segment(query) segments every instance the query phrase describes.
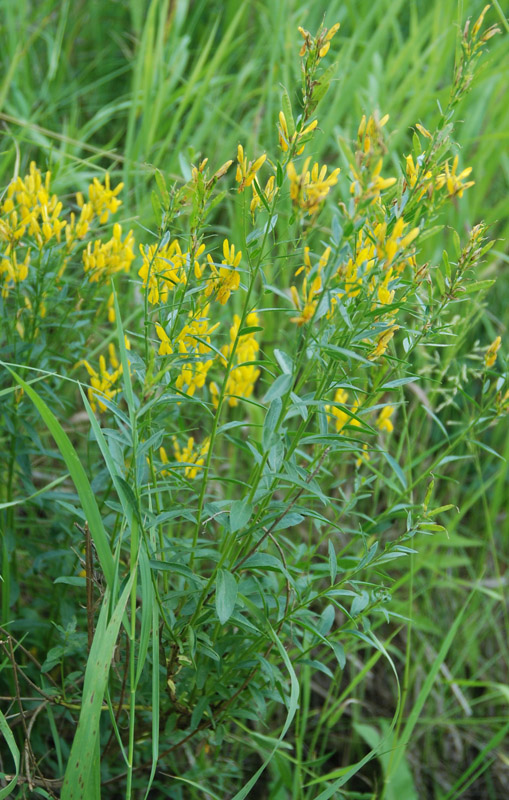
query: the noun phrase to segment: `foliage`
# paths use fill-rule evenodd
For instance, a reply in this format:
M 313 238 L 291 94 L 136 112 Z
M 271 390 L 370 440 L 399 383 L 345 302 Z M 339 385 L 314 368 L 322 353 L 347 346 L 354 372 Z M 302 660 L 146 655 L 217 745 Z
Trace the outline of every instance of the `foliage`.
M 452 86 L 435 119 L 413 118 L 409 147 L 402 148 L 377 103 L 333 143 L 327 105 L 343 63 L 327 65 L 339 39 L 339 24 L 317 26 L 316 36 L 300 26 L 301 89 L 282 88 L 276 125 L 266 122 L 266 153 L 252 137 L 216 158 L 199 143 L 179 159 L 184 179 L 174 180 L 169 168 L 153 170 L 157 190 L 146 204 L 147 176 L 129 164 L 160 149 L 156 166 L 176 136 L 186 142 L 203 101 L 244 13 L 242 6 L 218 39 L 212 29 L 201 63 L 203 87 L 184 96 L 158 143 L 144 106 L 142 79 L 154 81 L 149 96 L 156 107 L 172 92 L 154 67 L 154 58 L 184 28 L 178 5 L 166 40 L 167 3 L 151 3 L 145 24 L 133 3 L 131 24 L 140 37 L 121 182 L 90 169 L 88 192 L 70 186 L 63 153 L 49 155 L 56 169 L 16 168 L 2 196 L 0 228 L 2 452 L 2 679 L 9 702 L 0 725 L 9 752 L 3 758 L 4 790 L 65 798 L 106 796 L 235 797 L 305 798 L 423 796 L 415 733 L 420 724 L 433 749 L 432 726 L 421 722 L 440 675 L 468 719 L 477 700 L 464 692 L 476 688 L 487 716 L 505 700 L 504 674 L 489 652 L 490 679 L 470 670 L 465 655 L 452 667 L 445 662 L 460 636 L 487 619 L 500 600 L 502 577 L 486 487 L 495 485 L 495 514 L 504 496 L 505 471 L 493 469 L 493 438 L 509 402 L 498 326 L 474 348 L 469 340 L 493 281 L 485 276 L 485 261 L 494 244 L 483 221 L 446 232 L 445 216 L 477 193 L 479 180 L 457 146 L 454 127 L 482 52 L 499 28 L 483 23 L 487 8 L 461 31 Z M 444 781 L 427 776 L 430 796 L 457 797 L 488 768 L 508 727 L 498 724 L 481 741 L 471 762 Z M 495 583 L 479 583 L 469 558 L 453 555 L 474 546 L 455 530 L 477 500 L 484 510 Z M 436 574 L 435 591 L 462 590 L 435 649 L 430 643 L 436 612 L 414 614 L 414 602 L 430 603 L 419 573 Z M 451 489 L 469 464 L 470 492 Z M 223 113 L 242 116 L 231 93 Z M 485 785 L 496 788 L 505 779 L 492 769 Z M 116 221 L 128 204 L 140 218 Z M 424 676 L 415 641 L 429 665 Z M 60 81 L 54 55 L 51 80 Z M 108 118 L 119 100 L 101 110 Z

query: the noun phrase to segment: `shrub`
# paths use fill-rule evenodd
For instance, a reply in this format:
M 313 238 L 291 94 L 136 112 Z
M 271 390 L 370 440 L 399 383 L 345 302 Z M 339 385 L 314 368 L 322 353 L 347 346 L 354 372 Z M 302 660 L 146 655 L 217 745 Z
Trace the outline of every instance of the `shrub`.
M 35 163 L 9 184 L 2 199 L 1 240 L 3 399 L 3 562 L 2 603 L 5 682 L 19 706 L 24 751 L 1 715 L 2 730 L 17 770 L 7 789 L 13 790 L 18 777 L 47 796 L 96 797 L 100 787 L 123 786 L 126 796 L 146 797 L 151 788 L 168 796 L 247 796 L 268 765 L 266 797 L 332 797 L 380 748 L 409 740 L 416 717 L 402 722 L 402 694 L 390 642 L 401 622 L 390 599 L 399 563 L 415 554 L 420 537 L 442 533 L 441 517 L 454 506 L 434 503 L 434 483 L 507 407 L 508 395 L 496 365 L 500 336 L 457 377 L 454 393 L 442 383 L 454 368 L 446 347 L 452 336 L 461 339 L 471 320 L 473 298 L 492 284 L 476 274 L 490 246 L 483 223 L 476 224 L 436 266 L 420 262 L 420 243 L 441 233 L 440 209 L 475 188 L 470 168 L 462 166 L 453 137 L 453 116 L 472 79 L 475 62 L 495 27 L 482 32 L 482 17 L 464 32 L 450 99 L 433 131 L 416 120 L 412 152 L 398 156 L 391 149 L 388 118 L 375 111 L 361 119 L 355 139 L 343 147 L 348 170 L 312 162 L 313 141 L 319 130 L 319 110 L 337 68 L 322 66 L 339 26 L 301 33 L 302 88 L 298 115 L 286 89 L 278 119 L 279 155 L 238 150 L 236 160 L 210 166 L 207 157 L 194 166 L 187 182 L 170 185 L 159 171 L 153 203 L 158 232 L 143 231 L 141 243 L 114 219 L 121 207 L 122 185 L 94 177 L 87 194 L 61 202 Z M 357 685 L 379 660 L 396 685 L 398 701 L 382 736 L 365 757 L 338 763 L 330 756 Z M 430 672 L 436 674 L 462 618 L 459 614 Z M 461 413 L 445 427 L 440 411 L 461 406 Z M 241 224 L 227 228 L 231 206 Z M 47 623 L 59 607 L 59 623 Z

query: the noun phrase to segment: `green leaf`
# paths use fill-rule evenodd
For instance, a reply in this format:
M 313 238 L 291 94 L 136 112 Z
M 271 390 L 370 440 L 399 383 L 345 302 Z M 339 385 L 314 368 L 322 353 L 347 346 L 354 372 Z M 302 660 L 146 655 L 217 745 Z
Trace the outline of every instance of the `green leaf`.
M 282 107 L 285 117 L 287 125 L 289 137 L 292 138 L 295 132 L 295 126 L 291 102 L 287 89 L 283 86 L 282 99 Z
M 171 562 L 156 560 L 150 560 L 149 565 L 152 570 L 157 571 L 169 572 L 189 579 L 200 585 L 205 584 L 205 579 L 195 573 L 188 567 L 178 562 Z
M 162 214 L 161 203 L 160 199 L 158 195 L 155 191 L 151 191 L 151 202 L 152 208 L 157 225 L 160 226 L 162 221 Z
M 337 62 L 335 62 L 326 69 L 317 82 L 314 88 L 312 97 L 313 99 L 313 108 L 315 108 L 325 95 L 328 90 L 331 81 L 337 69 Z
M 445 295 L 445 283 L 441 271 L 439 267 L 437 267 L 434 272 L 437 284 L 440 291 L 441 295 Z
M 8 367 L 7 368 L 34 404 L 54 439 L 57 446 L 65 462 L 78 494 L 88 523 L 89 528 L 106 581 L 109 587 L 113 586 L 115 571 L 114 563 L 108 540 L 94 494 L 78 455 L 69 438 L 50 409 L 29 384 Z
M 285 568 L 283 562 L 276 557 L 266 553 L 255 553 L 242 564 L 241 569 L 256 569 L 273 571 L 277 571 L 283 573 L 287 577 L 289 581 L 293 583 L 290 575 Z
M 447 251 L 445 249 L 443 252 L 443 261 L 446 274 L 447 277 L 450 281 L 451 277 L 451 267 Z
M 156 183 L 166 208 L 169 206 L 170 199 L 165 180 L 163 175 L 159 169 L 155 169 L 155 177 Z
M 283 172 L 282 167 L 279 161 L 277 162 L 276 177 L 276 182 L 279 189 L 282 185 L 284 181 L 284 176 Z
M 118 475 L 118 471 L 113 459 L 105 437 L 85 394 L 80 384 L 80 389 L 84 405 L 87 412 L 94 435 L 119 498 L 130 527 L 132 527 L 134 520 L 139 518 L 139 514 L 138 505 L 131 487 L 122 477 Z
M 490 280 L 482 280 L 467 284 L 464 285 L 464 293 L 469 294 L 488 290 L 492 286 L 493 286 L 495 282 L 494 278 Z
M 231 800 L 244 800 L 248 795 L 260 776 L 271 761 L 275 753 L 281 745 L 293 721 L 298 707 L 299 691 L 299 682 L 292 664 L 286 651 L 276 632 L 270 627 L 271 637 L 275 643 L 289 674 L 291 688 L 288 706 L 288 712 L 286 720 L 278 739 L 264 762 L 258 770 L 242 788 Z
M 54 584 L 63 584 L 82 587 L 86 586 L 86 578 L 81 576 L 61 576 L 53 580 Z
M 15 775 L 7 785 L 0 789 L 0 800 L 6 799 L 16 786 L 19 772 L 20 762 L 20 753 L 12 733 L 1 710 L 0 713 L 0 732 L 5 740 L 6 742 L 14 762 L 15 770 Z
M 274 355 L 283 373 L 291 375 L 294 367 L 293 362 L 291 358 L 285 351 L 278 349 L 274 349 Z
M 292 527 L 298 524 L 304 520 L 304 516 L 302 514 L 295 512 L 289 512 L 276 524 L 274 530 L 276 531 Z
M 241 529 L 245 528 L 251 517 L 253 508 L 252 504 L 244 500 L 238 500 L 233 502 L 230 512 L 230 529 L 232 533 L 234 533 Z
M 237 597 L 238 588 L 235 576 L 230 572 L 220 568 L 217 572 L 216 583 L 216 590 L 215 601 L 217 614 L 221 624 L 225 624 L 232 614 L 234 610 Z
M 136 573 L 134 564 L 130 578 L 125 587 L 108 624 L 107 619 L 110 602 L 110 592 L 108 588 L 105 594 L 86 668 L 81 709 L 77 730 L 75 734 L 64 778 L 61 796 L 61 800 L 88 800 L 96 795 L 92 785 L 96 777 L 92 768 L 95 760 L 96 745 L 99 741 L 100 719 L 104 694 L 119 630 Z
M 55 479 L 28 497 L 24 497 L 8 502 L 0 503 L 0 510 L 17 505 L 24 505 L 29 503 L 32 499 L 49 491 L 64 481 L 70 476 L 67 473 Z
M 268 204 L 263 191 L 259 185 L 257 179 L 255 178 L 252 184 L 263 205 L 270 215 L 270 208 Z
M 395 473 L 404 489 L 407 489 L 407 483 L 406 478 L 400 466 L 396 460 L 386 451 L 382 451 L 384 456 L 391 467 Z
M 427 512 L 428 516 L 434 516 L 440 513 L 442 513 L 449 510 L 453 508 L 457 510 L 458 510 L 456 506 L 453 504 L 448 504 L 432 509 Z
M 459 235 L 457 231 L 453 229 L 452 232 L 452 236 L 454 247 L 456 259 L 459 259 L 461 252 L 461 243 Z
M 329 561 L 329 565 L 331 580 L 331 585 L 334 585 L 337 574 L 337 558 L 333 544 L 329 538 L 328 545 Z
M 277 427 L 278 420 L 282 409 L 282 402 L 280 398 L 276 398 L 271 402 L 264 421 L 262 433 L 262 445 L 265 450 L 269 450 L 271 445 L 271 441 L 274 433 Z
M 419 380 L 419 376 L 408 376 L 408 377 L 396 379 L 388 382 L 384 384 L 380 387 L 380 391 L 405 385 L 409 383 L 416 382 Z
M 341 669 L 344 669 L 346 662 L 346 657 L 344 649 L 341 643 L 332 641 L 329 643 L 333 650 L 339 665 Z
M 239 337 L 245 335 L 257 332 L 263 330 L 263 327 L 257 326 L 248 326 L 250 327 L 245 327 L 240 330 L 238 334 Z
M 292 375 L 284 373 L 277 377 L 276 379 L 265 395 L 265 402 L 269 403 L 273 400 L 282 396 L 289 390 L 292 384 Z

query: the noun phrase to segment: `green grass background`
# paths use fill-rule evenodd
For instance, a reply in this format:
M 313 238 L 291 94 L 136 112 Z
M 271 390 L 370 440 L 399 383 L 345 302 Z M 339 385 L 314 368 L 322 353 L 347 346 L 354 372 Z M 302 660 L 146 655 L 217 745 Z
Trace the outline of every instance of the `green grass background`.
M 449 92 L 458 30 L 468 16 L 478 16 L 483 3 L 451 0 L 349 0 L 324 4 L 286 0 L 231 1 L 200 0 L 62 1 L 0 1 L 0 173 L 5 186 L 18 163 L 21 175 L 32 158 L 54 170 L 59 195 L 84 186 L 98 168 L 108 169 L 127 185 L 121 217 L 133 225 L 152 225 L 151 193 L 155 168 L 178 180 L 199 157 L 209 156 L 214 168 L 235 155 L 240 140 L 251 154 L 274 147 L 282 84 L 295 87 L 299 81 L 299 24 L 314 32 L 324 17 L 327 25 L 342 22 L 328 59 L 338 61 L 336 77 L 320 113 L 320 131 L 314 141 L 317 159 L 346 168 L 342 148 L 354 137 L 361 114 L 377 109 L 389 115 L 393 149 L 404 155 L 411 150 L 411 125 L 418 121 L 431 129 Z M 411 617 L 410 636 L 393 639 L 394 652 L 406 665 L 406 713 L 416 708 L 436 655 L 470 594 L 476 589 L 419 717 L 408 729 L 407 758 L 421 796 L 455 776 L 458 790 L 443 797 L 478 797 L 479 786 L 489 800 L 500 798 L 501 787 L 509 787 L 509 756 L 497 745 L 505 724 L 509 694 L 507 679 L 509 618 L 506 605 L 509 520 L 506 510 L 509 495 L 507 462 L 496 455 L 509 456 L 509 430 L 504 422 L 486 442 L 494 452 L 477 451 L 468 467 L 461 461 L 450 466 L 436 503 L 461 502 L 460 514 L 451 514 L 448 524 L 449 538 L 440 534 L 418 543 L 419 551 L 392 591 L 401 614 Z M 486 23 L 498 23 L 503 32 L 491 41 L 471 91 L 455 119 L 461 166 L 472 165 L 476 187 L 445 211 L 444 222 L 462 232 L 484 218 L 497 241 L 481 277 L 497 277 L 497 287 L 489 295 L 470 340 L 486 343 L 507 329 L 509 288 L 508 265 L 509 104 L 506 97 L 509 72 L 509 29 L 501 3 L 494 1 Z M 394 704 L 389 690 L 366 682 L 353 716 L 359 738 L 368 746 L 381 717 Z M 447 228 L 427 245 L 426 257 L 436 263 L 448 238 Z M 387 163 L 384 174 L 396 174 L 400 166 Z M 393 785 L 393 795 L 403 800 L 405 790 Z

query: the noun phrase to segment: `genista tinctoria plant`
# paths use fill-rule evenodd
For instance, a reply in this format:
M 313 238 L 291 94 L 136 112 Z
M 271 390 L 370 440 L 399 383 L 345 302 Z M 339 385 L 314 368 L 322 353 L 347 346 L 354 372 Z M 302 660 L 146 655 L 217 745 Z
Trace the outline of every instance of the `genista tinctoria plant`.
M 3 642 L 13 681 L 30 678 L 21 688 L 43 698 L 20 764 L 20 743 L 0 718 L 14 764 L 10 786 L 21 776 L 53 797 L 54 778 L 64 799 L 99 797 L 99 786 L 132 798 L 173 787 L 167 797 L 186 797 L 185 784 L 215 796 L 246 797 L 264 770 L 274 762 L 282 772 L 298 760 L 293 797 L 330 798 L 369 758 L 326 780 L 326 755 L 354 691 L 360 657 L 385 661 L 388 681 L 399 680 L 386 640 L 398 622 L 391 612 L 391 565 L 415 552 L 421 536 L 444 530 L 432 502 L 433 474 L 508 409 L 509 391 L 496 362 L 502 338 L 486 343 L 473 371 L 479 389 L 463 422 L 448 433 L 436 413 L 443 398 L 436 382 L 450 367 L 446 347 L 474 297 L 492 284 L 476 275 L 490 244 L 482 221 L 459 237 L 439 265 L 421 262 L 420 245 L 429 236 L 440 236 L 440 209 L 475 190 L 475 175 L 462 163 L 453 138 L 453 116 L 472 80 L 475 63 L 495 28 L 482 29 L 484 13 L 464 30 L 450 98 L 434 130 L 415 120 L 411 150 L 390 158 L 390 119 L 381 109 L 366 110 L 347 150 L 348 169 L 313 161 L 313 142 L 320 133 L 320 106 L 340 65 L 324 66 L 340 23 L 312 34 L 300 27 L 302 83 L 298 109 L 285 88 L 270 154 L 239 144 L 236 157 L 219 166 L 203 157 L 187 182 L 170 186 L 159 172 L 153 202 L 159 232 L 126 230 L 118 221 L 123 185 L 94 177 L 87 194 L 60 200 L 51 188 L 52 176 L 31 163 L 26 177 L 15 176 L 1 197 L 2 383 L 2 613 L 4 629 L 23 612 L 17 583 L 26 555 L 16 546 L 40 514 L 49 537 L 64 532 L 70 545 L 57 577 L 81 606 L 48 653 L 33 650 L 30 631 Z M 425 425 L 433 425 L 433 445 L 421 458 L 415 438 Z M 56 761 L 45 739 L 45 725 L 66 743 Z M 313 714 L 308 678 L 312 673 L 323 699 L 320 714 Z M 244 223 L 229 232 L 224 220 L 235 203 Z M 413 388 L 428 395 L 425 404 L 409 408 Z M 75 426 L 84 406 L 91 434 Z

